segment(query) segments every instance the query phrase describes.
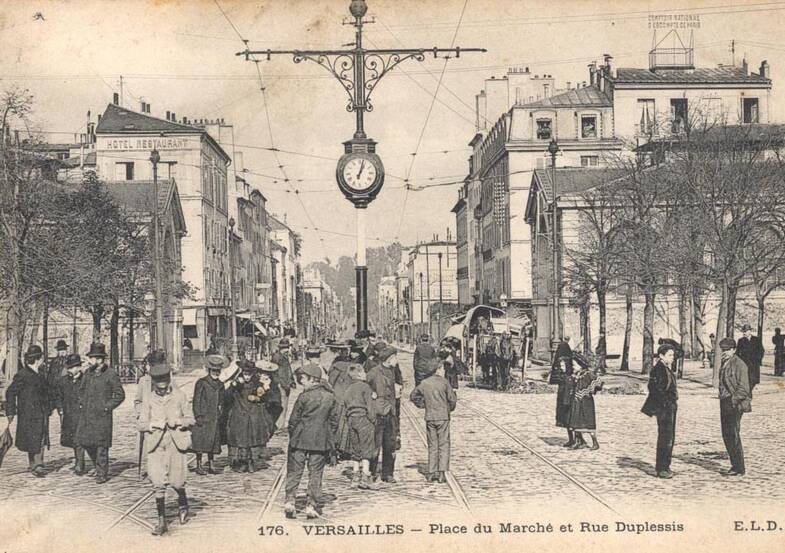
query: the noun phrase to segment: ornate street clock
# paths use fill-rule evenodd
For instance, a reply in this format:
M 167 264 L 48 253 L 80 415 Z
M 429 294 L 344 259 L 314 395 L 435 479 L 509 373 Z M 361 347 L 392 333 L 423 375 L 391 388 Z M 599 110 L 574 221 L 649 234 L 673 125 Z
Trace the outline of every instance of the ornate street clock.
M 367 138 L 354 138 L 344 143 L 346 153 L 339 159 L 336 170 L 336 179 L 340 189 L 347 199 L 360 209 L 366 207 L 380 192 L 384 182 L 384 169 L 381 159 L 375 152 L 375 141 Z

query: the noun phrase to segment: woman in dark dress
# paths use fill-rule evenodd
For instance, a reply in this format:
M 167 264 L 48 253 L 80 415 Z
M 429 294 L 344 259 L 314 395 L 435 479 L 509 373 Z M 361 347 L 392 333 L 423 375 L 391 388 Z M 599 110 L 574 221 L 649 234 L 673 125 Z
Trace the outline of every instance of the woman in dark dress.
M 576 437 L 569 424 L 570 420 L 570 412 L 574 390 L 574 382 L 572 378 L 573 370 L 573 365 L 571 356 L 557 356 L 556 360 L 550 374 L 549 383 L 558 385 L 556 401 L 556 426 L 567 430 L 568 436 L 568 440 L 563 447 L 573 447 L 576 443 Z
M 226 434 L 232 469 L 237 472 L 254 472 L 256 467 L 254 460 L 260 457 L 261 450 L 274 432 L 274 428 L 270 422 L 261 399 L 268 389 L 263 386 L 253 362 L 243 361 L 237 364 L 242 367 L 242 372 L 232 383 L 228 392 L 228 410 Z M 263 464 L 257 468 L 267 468 Z
M 213 466 L 214 456 L 222 452 L 220 423 L 225 401 L 225 389 L 224 384 L 220 379 L 221 372 L 224 367 L 224 358 L 219 355 L 209 355 L 206 361 L 207 375 L 198 380 L 195 385 L 193 400 L 193 411 L 196 424 L 191 428 L 192 440 L 191 450 L 196 453 L 196 473 L 200 475 L 213 474 L 217 473 Z M 207 464 L 206 469 L 202 464 L 203 454 L 207 454 Z
M 602 387 L 601 380 L 588 368 L 582 368 L 573 377 L 574 385 L 572 402 L 569 415 L 569 426 L 576 435 L 576 442 L 572 449 L 580 449 L 588 446 L 582 438 L 583 433 L 591 434 L 592 442 L 591 450 L 596 450 L 600 448 L 596 436 L 596 423 L 594 393 Z
M 82 362 L 81 358 L 77 353 L 66 356 L 65 365 L 61 374 L 57 375 L 58 387 L 58 408 L 61 414 L 61 427 L 60 444 L 65 447 L 72 448 L 74 452 L 74 473 L 80 476 L 85 474 L 85 451 L 76 441 L 76 433 L 79 423 L 82 380 L 83 372 L 81 368 Z

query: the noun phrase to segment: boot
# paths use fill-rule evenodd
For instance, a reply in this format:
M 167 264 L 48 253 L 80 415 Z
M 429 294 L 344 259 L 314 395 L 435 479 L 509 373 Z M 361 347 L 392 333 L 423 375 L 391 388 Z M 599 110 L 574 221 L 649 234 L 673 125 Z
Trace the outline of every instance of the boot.
M 256 471 L 255 463 L 254 462 L 253 458 L 249 458 L 247 462 L 247 468 L 246 472 L 253 473 Z
M 212 459 L 208 459 L 207 464 L 207 472 L 212 475 L 218 474 L 220 472 L 214 468 Z
M 319 517 L 319 513 L 318 513 L 313 505 L 309 504 L 305 508 L 304 512 L 307 518 L 310 519 L 315 519 Z
M 156 505 L 158 516 L 158 522 L 156 526 L 152 531 L 152 535 L 159 536 L 165 534 L 168 530 L 165 514 L 165 498 L 160 498 L 156 497 Z
M 447 482 L 446 476 L 444 471 L 440 471 L 438 474 L 438 482 L 443 484 Z
M 292 519 L 296 518 L 296 511 L 295 504 L 294 500 L 287 500 L 284 506 L 285 515 L 287 519 Z
M 203 476 L 207 474 L 207 472 L 204 468 L 203 469 L 201 456 L 198 456 L 196 460 L 196 467 L 195 471 L 197 475 Z
M 351 489 L 357 489 L 361 485 L 363 477 L 362 473 L 358 470 L 353 474 L 350 486 Z
M 187 523 L 189 519 L 189 512 L 188 501 L 185 489 L 177 490 L 178 496 L 178 509 L 179 521 L 182 526 Z
M 359 489 L 366 490 L 370 490 L 374 488 L 371 480 L 371 476 L 368 474 L 361 474 L 358 480 L 358 485 Z
M 597 439 L 595 435 L 592 435 L 592 445 L 590 449 L 593 450 L 598 450 L 600 447 Z
M 569 448 L 570 448 L 575 445 L 575 435 L 573 431 L 569 430 L 568 431 L 568 440 L 564 445 L 564 447 Z

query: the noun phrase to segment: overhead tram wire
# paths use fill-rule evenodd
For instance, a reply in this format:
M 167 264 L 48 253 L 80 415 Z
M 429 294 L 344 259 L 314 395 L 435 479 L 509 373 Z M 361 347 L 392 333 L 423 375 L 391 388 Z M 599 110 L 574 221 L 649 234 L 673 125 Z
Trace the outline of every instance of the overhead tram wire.
M 266 90 L 259 65 L 259 60 L 252 58 L 254 63 L 262 96 L 270 142 L 273 153 L 285 183 L 291 183 L 289 178 L 275 148 L 274 136 L 269 111 L 269 103 L 266 94 Z M 218 0 L 213 0 L 216 6 L 235 32 L 245 48 L 248 49 L 248 42 L 228 16 L 221 6 Z M 307 219 L 313 228 L 317 228 L 298 190 L 294 188 L 293 192 L 297 198 Z M 318 230 L 316 230 L 317 237 L 321 244 L 325 242 Z
M 395 235 L 396 239 L 399 238 L 401 229 L 403 224 L 410 185 L 409 181 L 423 137 L 433 109 L 444 75 L 450 56 L 445 56 L 444 64 L 437 85 L 436 89 L 433 94 L 431 103 L 419 135 L 417 145 L 407 172 L 405 182 L 404 198 L 401 210 L 399 221 Z M 454 46 L 469 0 L 464 0 L 463 6 L 451 41 L 450 48 Z

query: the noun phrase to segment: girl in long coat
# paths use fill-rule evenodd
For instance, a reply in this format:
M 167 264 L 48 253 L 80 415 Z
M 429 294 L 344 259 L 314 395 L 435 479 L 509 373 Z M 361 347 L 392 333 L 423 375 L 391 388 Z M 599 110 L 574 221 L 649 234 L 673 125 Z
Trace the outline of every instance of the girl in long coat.
M 252 362 L 244 362 L 242 366 L 243 373 L 232 383 L 228 393 L 228 412 L 226 433 L 232 467 L 237 472 L 255 472 L 254 458 L 259 457 L 260 450 L 267 442 L 274 431 L 261 400 L 267 389 L 263 388 L 255 367 Z
M 570 426 L 570 410 L 572 405 L 574 390 L 574 382 L 572 378 L 573 370 L 572 357 L 559 357 L 557 354 L 557 358 L 551 371 L 549 383 L 558 385 L 555 414 L 556 426 L 567 430 L 568 436 L 568 441 L 563 445 L 566 447 L 571 447 L 575 445 L 575 435 Z
M 596 377 L 593 371 L 587 368 L 582 368 L 574 377 L 574 392 L 569 417 L 569 426 L 579 438 L 573 448 L 578 449 L 586 447 L 585 441 L 581 438 L 583 433 L 590 433 L 592 440 L 591 450 L 598 450 L 599 446 L 596 436 L 596 423 L 594 393 L 601 388 L 602 384 L 600 379 Z
M 73 448 L 74 454 L 74 472 L 78 475 L 83 475 L 85 471 L 85 456 L 84 449 L 76 442 L 76 434 L 79 422 L 82 381 L 83 372 L 80 368 L 82 361 L 78 354 L 72 354 L 67 356 L 62 372 L 55 377 L 58 384 L 58 399 L 57 404 L 61 414 L 61 427 L 60 444 L 65 447 Z
M 193 400 L 193 412 L 197 423 L 191 428 L 192 442 L 191 450 L 196 453 L 196 473 L 201 475 L 218 473 L 213 468 L 214 455 L 222 453 L 220 423 L 225 401 L 225 388 L 220 379 L 220 375 L 222 368 L 222 360 L 220 356 L 215 356 L 221 360 L 212 366 L 208 358 L 208 374 L 197 381 L 195 385 Z M 202 466 L 202 455 L 207 453 L 207 469 Z

